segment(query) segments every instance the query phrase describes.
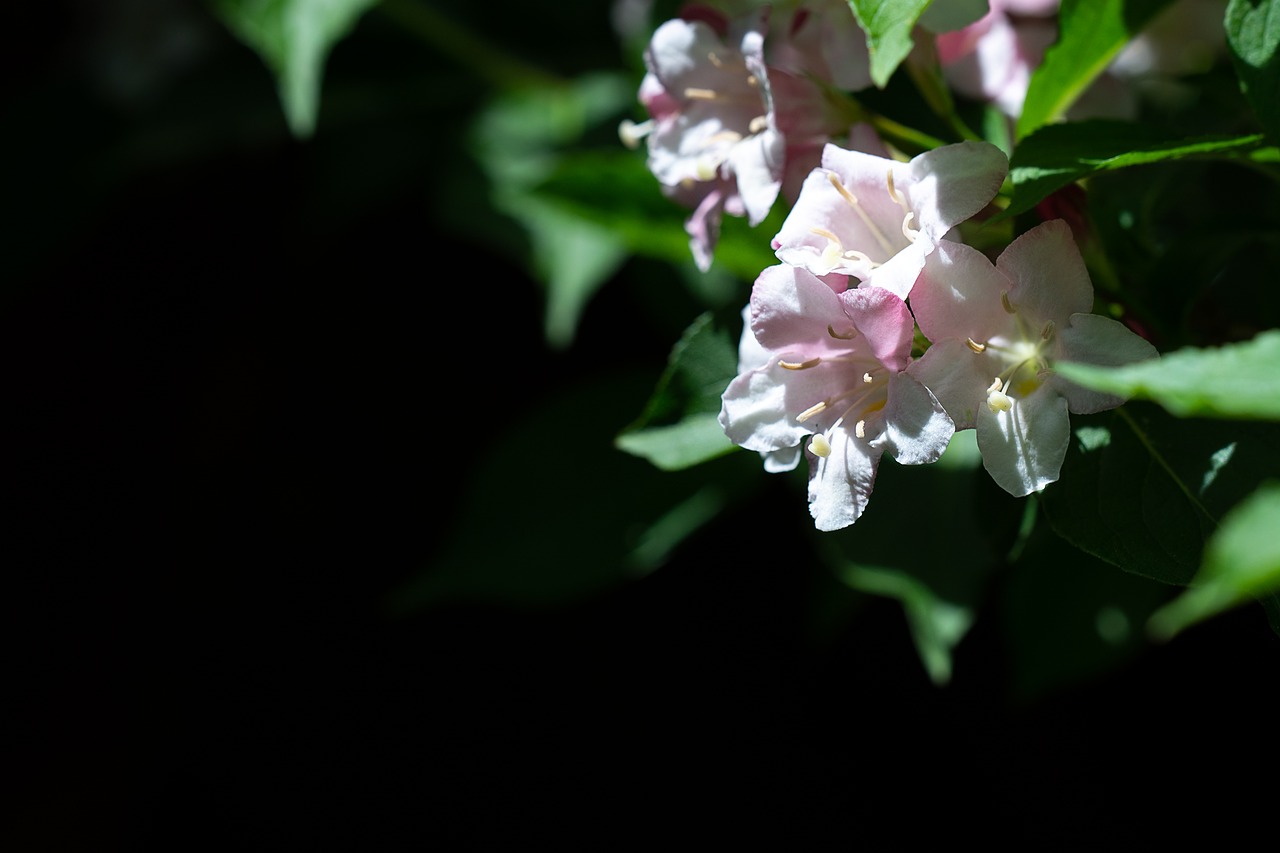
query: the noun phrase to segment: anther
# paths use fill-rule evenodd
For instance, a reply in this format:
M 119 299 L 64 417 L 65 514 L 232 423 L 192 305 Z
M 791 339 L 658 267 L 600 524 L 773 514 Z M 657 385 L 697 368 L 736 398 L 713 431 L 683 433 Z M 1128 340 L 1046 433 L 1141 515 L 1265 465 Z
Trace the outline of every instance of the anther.
M 858 334 L 856 329 L 851 330 L 847 333 L 844 334 L 838 333 L 834 330 L 833 326 L 829 324 L 827 328 L 828 334 L 833 338 L 841 340 L 853 340 Z
M 855 426 L 855 436 L 860 439 L 865 439 L 865 430 L 866 420 L 858 420 Z
M 1055 331 L 1055 323 L 1052 319 L 1046 322 L 1041 334 L 1042 339 L 1047 341 L 1052 337 Z
M 819 433 L 814 435 L 809 444 L 809 449 L 816 455 L 822 458 L 828 457 L 832 449 L 830 444 L 824 435 Z
M 1003 391 L 1001 381 L 997 376 L 988 389 L 987 404 L 989 410 L 993 413 L 999 413 L 1011 411 L 1013 404 L 1012 399 Z
M 819 357 L 815 357 L 802 362 L 789 362 L 781 359 L 777 362 L 779 366 L 789 370 L 801 370 L 813 367 L 821 363 L 822 359 Z
M 979 354 L 985 351 L 986 347 L 986 343 L 980 343 L 976 342 L 971 338 L 966 338 L 966 344 L 971 351 Z
M 909 211 L 905 215 L 901 226 L 901 230 L 903 234 L 909 241 L 914 242 L 919 235 L 919 230 L 912 228 L 909 223 L 914 219 L 914 213 Z
M 650 133 L 654 126 L 654 120 L 648 120 L 641 123 L 637 123 L 629 119 L 621 121 L 618 130 L 620 139 L 627 148 L 634 150 L 638 147 L 642 139 Z
M 693 100 L 713 100 L 717 98 L 717 94 L 714 90 L 703 88 L 687 87 L 684 91 L 685 98 Z
M 1001 304 L 1006 313 L 1015 314 L 1016 310 L 1011 304 L 1009 300 L 1007 291 L 1002 291 L 1001 296 Z
M 768 121 L 767 116 L 761 115 L 752 118 L 748 125 L 748 129 L 751 134 L 756 134 L 768 129 Z
M 864 372 L 862 379 L 864 384 L 870 384 L 874 381 L 872 375 L 868 372 Z

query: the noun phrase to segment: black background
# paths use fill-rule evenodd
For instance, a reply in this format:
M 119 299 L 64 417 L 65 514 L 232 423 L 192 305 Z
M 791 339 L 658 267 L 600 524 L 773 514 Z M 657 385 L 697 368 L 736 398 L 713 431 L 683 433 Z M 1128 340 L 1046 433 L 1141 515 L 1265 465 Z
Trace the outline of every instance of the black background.
M 924 674 L 898 604 L 875 598 L 818 641 L 806 606 L 822 571 L 802 554 L 772 554 L 741 532 L 801 516 L 792 491 L 772 482 L 750 507 L 716 520 L 655 573 L 574 602 L 534 609 L 459 604 L 394 615 L 387 595 L 429 567 L 463 513 L 457 492 L 490 444 L 550 397 L 613 372 L 653 381 L 673 338 L 651 332 L 652 308 L 631 289 L 606 287 L 591 307 L 571 350 L 550 350 L 541 338 L 542 291 L 492 245 L 519 235 L 458 226 L 468 212 L 441 208 L 444 187 L 471 174 L 460 132 L 484 85 L 374 13 L 331 58 L 319 133 L 307 143 L 289 138 L 264 67 L 194 3 L 31 3 L 5 26 L 17 46 L 4 57 L 8 203 L 0 355 L 5 453 L 0 454 L 11 662 L 13 850 L 370 850 L 766 846 L 808 850 L 958 841 L 1069 849 L 1142 849 L 1192 828 L 1230 836 L 1271 819 L 1277 642 L 1259 608 L 1229 613 L 1119 667 L 1028 703 L 1009 697 L 1010 650 L 995 618 L 982 618 L 958 650 L 953 683 L 935 688 Z M 451 11 L 506 47 L 569 74 L 622 62 L 604 10 L 454 7 Z M 528 449 L 572 466 L 580 437 L 623 423 L 637 402 L 619 391 L 557 445 Z M 510 492 L 491 496 L 493 536 L 508 518 L 542 512 L 539 483 L 512 469 Z

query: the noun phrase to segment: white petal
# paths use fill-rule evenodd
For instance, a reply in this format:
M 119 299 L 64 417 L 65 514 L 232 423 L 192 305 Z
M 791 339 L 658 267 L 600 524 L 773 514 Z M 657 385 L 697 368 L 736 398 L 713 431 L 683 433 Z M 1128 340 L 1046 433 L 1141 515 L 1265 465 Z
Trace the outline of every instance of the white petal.
M 1044 385 L 1025 398 L 1015 399 L 1013 407 L 1007 412 L 994 413 L 984 406 L 979 409 L 977 420 L 977 437 L 985 468 L 997 484 L 1018 498 L 1038 491 L 1058 479 L 1070 436 L 1070 427 L 1067 402 L 1048 385 Z
M 811 457 L 808 490 L 810 511 L 818 530 L 830 531 L 849 526 L 861 516 L 869 500 L 882 451 L 842 430 L 838 430 L 831 436 L 831 453 L 825 458 Z

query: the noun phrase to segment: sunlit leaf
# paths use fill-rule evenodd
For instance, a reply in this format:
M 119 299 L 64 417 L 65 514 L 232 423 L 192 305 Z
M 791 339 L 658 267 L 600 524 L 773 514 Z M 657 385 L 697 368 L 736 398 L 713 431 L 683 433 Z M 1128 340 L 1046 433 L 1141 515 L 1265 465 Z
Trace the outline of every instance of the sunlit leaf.
M 1065 377 L 1096 390 L 1157 402 L 1176 415 L 1184 417 L 1206 417 L 1280 419 L 1280 330 L 1273 330 L 1258 335 L 1250 341 L 1209 348 L 1184 348 L 1147 361 L 1112 367 L 1060 362 L 1055 368 Z
M 319 108 L 324 65 L 333 46 L 351 31 L 360 17 L 379 0 L 216 0 L 213 8 L 226 25 L 245 43 L 257 52 L 275 75 L 282 105 L 290 130 L 299 138 L 310 137 L 314 131 Z
M 1059 36 L 1055 44 L 1049 47 L 1042 63 L 1032 74 L 1015 134 L 1021 139 L 1042 126 L 1058 120 L 1125 46 L 1170 0 L 1062 0 L 1059 15 Z
M 877 87 L 883 88 L 897 68 L 910 52 L 913 45 L 912 31 L 919 17 L 930 4 L 930 0 L 849 0 L 849 4 L 866 36 L 870 57 L 870 69 L 872 78 Z
M 1270 481 L 1223 517 L 1222 525 L 1208 542 L 1202 567 L 1191 582 L 1191 588 L 1153 614 L 1148 625 L 1150 632 L 1159 639 L 1168 639 L 1192 625 L 1247 602 L 1280 592 L 1280 537 L 1275 533 L 1280 527 L 1280 481 Z

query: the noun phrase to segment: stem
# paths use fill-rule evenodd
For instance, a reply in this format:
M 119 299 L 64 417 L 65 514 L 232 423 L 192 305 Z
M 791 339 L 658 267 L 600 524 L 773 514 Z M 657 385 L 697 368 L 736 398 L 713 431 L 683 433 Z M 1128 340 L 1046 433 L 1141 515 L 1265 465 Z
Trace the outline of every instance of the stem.
M 443 15 L 429 5 L 418 0 L 381 0 L 377 8 L 405 30 L 450 57 L 500 89 L 509 90 L 532 87 L 561 86 L 564 81 L 540 68 L 521 62 L 499 47 L 481 39 L 470 30 Z

